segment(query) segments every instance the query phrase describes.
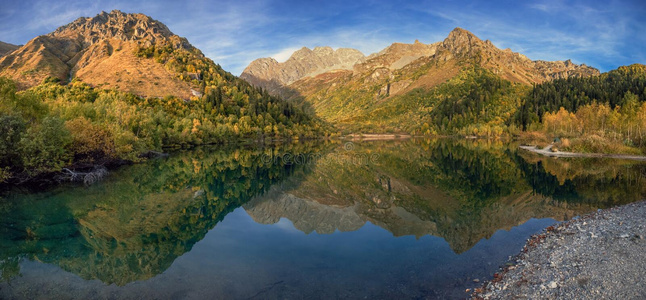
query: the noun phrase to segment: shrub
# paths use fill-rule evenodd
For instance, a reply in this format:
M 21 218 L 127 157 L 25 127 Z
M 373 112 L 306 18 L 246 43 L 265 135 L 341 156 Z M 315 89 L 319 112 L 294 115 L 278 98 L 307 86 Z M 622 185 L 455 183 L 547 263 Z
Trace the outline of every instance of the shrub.
M 19 152 L 17 150 L 21 135 L 25 129 L 25 122 L 20 116 L 12 115 L 0 115 L 0 167 L 7 166 L 19 166 L 20 160 Z
M 23 133 L 18 147 L 24 168 L 32 175 L 42 173 L 58 171 L 64 166 L 70 163 L 71 159 L 71 155 L 68 149 L 72 141 L 70 133 L 65 127 L 63 121 L 55 117 L 47 117 L 43 119 L 42 123 L 34 125 L 29 128 Z
M 83 117 L 81 117 L 65 122 L 65 127 L 68 129 L 72 136 L 71 150 L 73 151 L 75 158 L 81 161 L 85 160 L 89 162 L 103 158 L 109 158 L 115 156 L 115 145 L 114 140 L 110 132 L 98 125 L 93 124 L 91 121 Z

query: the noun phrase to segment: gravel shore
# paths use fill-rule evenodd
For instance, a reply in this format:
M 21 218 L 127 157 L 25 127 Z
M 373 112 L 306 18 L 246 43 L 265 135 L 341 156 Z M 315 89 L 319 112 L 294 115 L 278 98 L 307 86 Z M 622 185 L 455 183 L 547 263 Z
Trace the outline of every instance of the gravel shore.
M 623 206 L 599 211 L 546 229 L 544 233 L 536 235 L 529 239 L 523 250 L 495 275 L 493 280 L 486 283 L 471 296 L 475 299 L 646 299 L 646 202 L 642 201 Z

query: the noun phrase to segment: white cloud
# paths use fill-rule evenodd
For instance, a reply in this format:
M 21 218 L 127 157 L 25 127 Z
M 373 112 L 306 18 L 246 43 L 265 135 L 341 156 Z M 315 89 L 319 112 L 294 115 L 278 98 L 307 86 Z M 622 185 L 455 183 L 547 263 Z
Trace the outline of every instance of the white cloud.
M 279 62 L 283 62 L 290 58 L 293 53 L 303 47 L 289 47 L 284 49 L 283 49 L 276 53 L 269 56 L 273 58 Z
M 175 33 L 188 38 L 190 42 L 228 71 L 238 75 L 252 60 L 261 57 L 273 57 L 283 62 L 296 50 L 304 46 L 311 48 L 322 46 L 355 48 L 367 55 L 377 52 L 394 42 L 412 43 L 416 38 L 425 43 L 441 41 L 453 27 L 462 27 L 473 32 L 481 38 L 493 40 L 496 46 L 522 53 L 533 59 L 559 60 L 569 58 L 593 65 L 601 61 L 633 60 L 644 57 L 644 51 L 627 51 L 628 41 L 633 42 L 635 48 L 642 47 L 646 40 L 641 33 L 644 21 L 634 20 L 644 7 L 631 1 L 633 8 L 626 2 L 617 3 L 613 0 L 603 7 L 580 0 L 542 0 L 529 4 L 521 4 L 512 8 L 492 10 L 495 5 L 476 2 L 461 3 L 436 1 L 401 4 L 379 2 L 356 12 L 345 12 L 333 3 L 323 3 L 300 6 L 300 10 L 292 11 L 277 10 L 273 0 L 239 1 L 235 0 L 172 2 L 109 0 L 94 2 L 88 7 L 85 1 L 77 0 L 50 3 L 41 1 L 31 4 L 32 9 L 26 11 L 7 6 L 0 11 L 0 36 L 4 41 L 23 43 L 39 34 L 44 34 L 81 16 L 93 16 L 103 10 L 119 9 L 126 12 L 142 12 L 164 23 Z M 7 25 L 25 23 L 22 27 Z M 29 15 L 29 23 L 21 20 Z M 365 4 L 355 3 L 358 7 Z M 479 9 L 485 7 L 490 11 Z

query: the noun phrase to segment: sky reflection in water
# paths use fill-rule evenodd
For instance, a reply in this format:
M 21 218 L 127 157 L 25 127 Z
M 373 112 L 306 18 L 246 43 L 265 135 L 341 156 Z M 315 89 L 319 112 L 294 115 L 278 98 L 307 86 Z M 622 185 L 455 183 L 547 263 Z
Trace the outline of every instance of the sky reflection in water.
M 472 279 L 487 279 L 523 246 L 526 238 L 556 221 L 602 208 L 638 200 L 644 196 L 644 165 L 633 162 L 586 160 L 553 160 L 516 152 L 516 146 L 497 142 L 440 141 L 424 140 L 359 142 L 349 146 L 339 143 L 229 149 L 204 148 L 121 169 L 103 183 L 89 187 L 60 187 L 46 193 L 9 193 L 0 206 L 0 236 L 2 279 L 0 293 L 1 298 L 66 297 L 89 298 L 359 298 L 452 298 L 466 296 L 464 290 L 478 285 Z M 277 158 L 287 153 L 313 156 L 316 160 L 296 165 Z M 375 160 L 356 160 L 357 156 L 379 158 Z

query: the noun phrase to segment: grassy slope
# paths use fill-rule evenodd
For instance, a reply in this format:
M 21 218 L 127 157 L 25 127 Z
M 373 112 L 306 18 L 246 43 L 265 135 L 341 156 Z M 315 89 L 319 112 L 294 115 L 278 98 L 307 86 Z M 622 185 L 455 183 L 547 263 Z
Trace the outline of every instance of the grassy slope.
M 334 74 L 328 74 L 297 83 L 295 88 L 303 91 L 306 97 L 295 100 L 311 106 L 316 114 L 347 132 L 402 132 L 416 134 L 432 134 L 501 135 L 506 127 L 506 123 L 515 113 L 520 104 L 519 100 L 528 92 L 529 87 L 502 79 L 489 71 L 469 63 L 458 65 L 451 63 L 440 63 L 422 60 L 414 65 L 395 71 L 389 76 L 385 76 L 383 70 L 378 69 L 361 77 L 353 77 L 351 72 L 341 72 Z M 389 88 L 390 93 L 384 90 L 384 85 Z

